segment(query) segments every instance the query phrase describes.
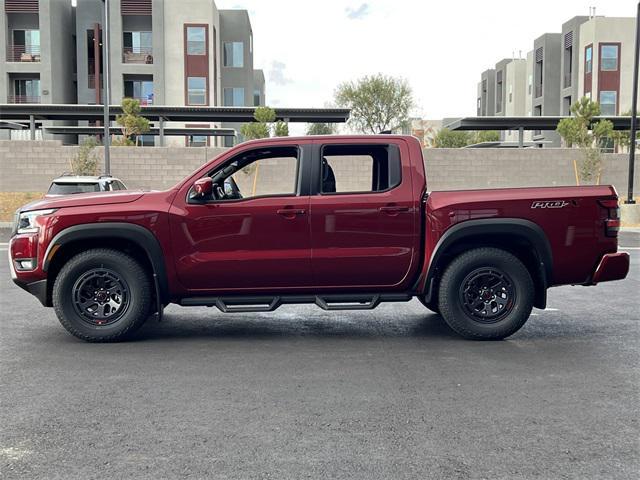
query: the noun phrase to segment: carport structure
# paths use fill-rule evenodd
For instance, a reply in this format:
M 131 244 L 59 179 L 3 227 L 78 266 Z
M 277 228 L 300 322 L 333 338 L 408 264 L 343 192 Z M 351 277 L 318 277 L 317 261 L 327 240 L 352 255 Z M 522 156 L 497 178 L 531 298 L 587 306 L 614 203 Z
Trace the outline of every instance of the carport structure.
M 165 128 L 165 122 L 227 122 L 244 123 L 254 121 L 255 107 L 174 106 L 147 105 L 142 107 L 140 115 L 157 124 L 152 131 L 158 136 L 160 146 L 164 145 L 164 135 L 190 135 L 195 128 Z M 17 128 L 18 124 L 30 129 L 30 139 L 35 140 L 36 123 L 47 121 L 87 121 L 98 122 L 104 119 L 104 109 L 103 105 L 51 104 L 0 104 L 0 120 Z M 288 122 L 319 123 L 345 123 L 349 117 L 350 109 L 328 108 L 275 108 L 276 119 Z M 82 134 L 89 132 L 80 130 L 92 127 L 76 127 L 75 131 L 72 126 L 44 127 L 49 133 L 66 134 L 71 133 Z M 198 129 L 196 133 L 200 135 L 217 136 L 229 136 L 229 129 Z M 110 105 L 109 110 L 109 119 L 114 122 L 116 116 L 123 113 L 121 105 Z
M 564 116 L 486 116 L 482 117 L 468 117 L 451 119 L 443 127 L 452 130 L 467 130 L 476 131 L 480 130 L 515 131 L 519 131 L 518 142 L 518 146 L 524 149 L 524 131 L 554 131 L 562 119 L 572 117 Z M 610 120 L 613 124 L 614 130 L 629 130 L 631 125 L 631 116 L 599 116 L 593 118 L 593 124 L 603 119 Z

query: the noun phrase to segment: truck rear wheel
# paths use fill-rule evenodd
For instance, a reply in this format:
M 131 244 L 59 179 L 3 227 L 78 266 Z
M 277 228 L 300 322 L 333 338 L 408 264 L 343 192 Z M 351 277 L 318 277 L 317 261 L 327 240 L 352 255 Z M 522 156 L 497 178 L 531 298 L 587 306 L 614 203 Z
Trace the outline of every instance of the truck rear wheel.
M 508 252 L 495 248 L 478 248 L 464 253 L 455 258 L 447 268 L 440 282 L 439 297 L 439 305 L 442 316 L 450 327 L 465 338 L 483 340 L 502 339 L 511 335 L 520 329 L 528 319 L 532 310 L 534 295 L 534 283 L 527 269 L 519 259 Z
M 71 334 L 86 341 L 95 342 L 105 342 L 121 340 L 141 326 L 149 315 L 151 304 L 152 289 L 148 273 L 134 258 L 118 250 L 98 248 L 80 253 L 69 260 L 58 274 L 53 287 L 52 298 L 56 314 L 60 322 Z

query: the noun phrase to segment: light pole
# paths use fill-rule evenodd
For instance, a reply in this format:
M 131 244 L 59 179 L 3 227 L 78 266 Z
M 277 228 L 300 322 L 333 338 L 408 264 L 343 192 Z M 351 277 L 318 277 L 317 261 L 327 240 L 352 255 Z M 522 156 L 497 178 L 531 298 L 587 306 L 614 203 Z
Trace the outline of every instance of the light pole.
M 636 143 L 637 119 L 637 107 L 638 85 L 639 56 L 640 52 L 640 2 L 638 2 L 636 21 L 636 28 L 635 47 L 634 64 L 633 87 L 631 115 L 630 142 L 628 177 L 628 192 L 627 199 L 625 203 L 630 204 L 636 203 L 633 197 L 634 181 L 635 153 Z
M 103 105 L 103 114 L 104 132 L 103 136 L 104 150 L 104 168 L 106 176 L 110 174 L 110 136 L 109 132 L 110 120 L 109 110 L 110 98 L 110 72 L 109 63 L 110 58 L 109 47 L 109 0 L 103 0 L 104 2 L 103 53 Z

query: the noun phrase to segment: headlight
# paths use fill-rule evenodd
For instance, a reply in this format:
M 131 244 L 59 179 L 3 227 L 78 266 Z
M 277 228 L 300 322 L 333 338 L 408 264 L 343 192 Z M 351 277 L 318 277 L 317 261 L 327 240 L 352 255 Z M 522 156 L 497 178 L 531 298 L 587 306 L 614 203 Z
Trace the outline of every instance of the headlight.
M 37 233 L 39 228 L 36 222 L 36 218 L 40 216 L 44 216 L 52 214 L 57 210 L 55 209 L 47 209 L 43 210 L 39 210 L 24 212 L 19 213 L 16 224 L 16 234 Z

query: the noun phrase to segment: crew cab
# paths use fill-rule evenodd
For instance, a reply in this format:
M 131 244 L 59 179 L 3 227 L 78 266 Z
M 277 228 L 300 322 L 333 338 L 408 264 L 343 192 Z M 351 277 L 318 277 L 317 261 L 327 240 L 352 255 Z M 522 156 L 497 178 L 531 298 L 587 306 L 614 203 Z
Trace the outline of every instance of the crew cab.
M 534 307 L 545 308 L 548 287 L 564 285 L 589 285 L 626 278 L 629 267 L 629 254 L 617 251 L 618 199 L 613 186 L 529 188 L 428 192 L 421 144 L 408 135 L 284 137 L 245 142 L 221 154 L 167 191 L 122 191 L 75 195 L 41 200 L 16 213 L 16 224 L 9 248 L 11 272 L 15 283 L 36 296 L 45 307 L 53 307 L 62 325 L 72 334 L 87 341 L 115 341 L 132 334 L 153 312 L 160 316 L 169 302 L 184 306 L 214 306 L 223 312 L 270 312 L 284 304 L 313 303 L 326 310 L 375 308 L 380 302 L 406 302 L 416 297 L 429 309 L 440 314 L 453 330 L 470 339 L 502 339 L 522 328 Z

